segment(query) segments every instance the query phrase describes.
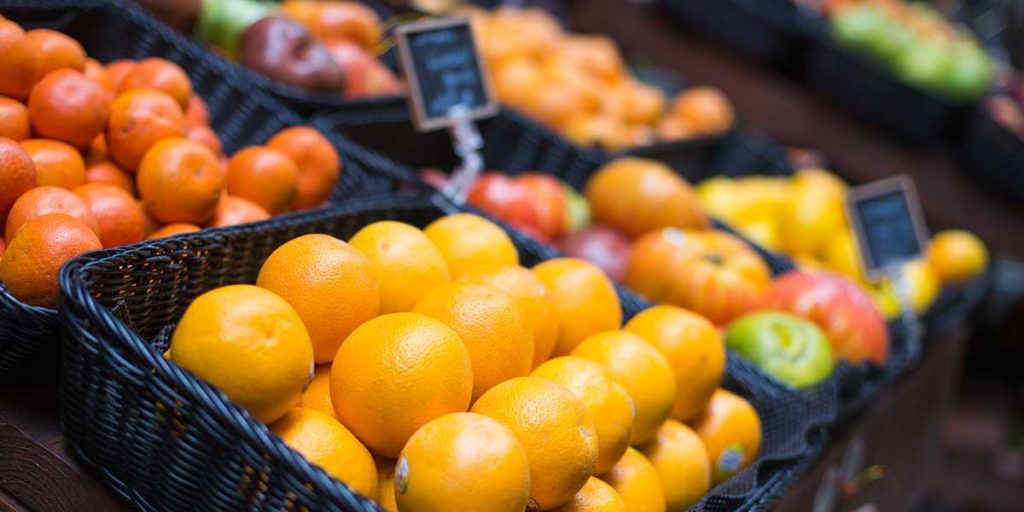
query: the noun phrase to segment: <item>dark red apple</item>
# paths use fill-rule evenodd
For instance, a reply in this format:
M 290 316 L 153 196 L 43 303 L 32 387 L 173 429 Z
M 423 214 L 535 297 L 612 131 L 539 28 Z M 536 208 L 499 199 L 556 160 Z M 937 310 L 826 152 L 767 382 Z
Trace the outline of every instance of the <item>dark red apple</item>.
M 592 262 L 603 270 L 615 281 L 621 281 L 625 276 L 628 265 L 631 243 L 628 237 L 611 228 L 597 225 L 593 225 L 581 230 L 568 234 L 561 239 L 561 249 L 565 254 Z

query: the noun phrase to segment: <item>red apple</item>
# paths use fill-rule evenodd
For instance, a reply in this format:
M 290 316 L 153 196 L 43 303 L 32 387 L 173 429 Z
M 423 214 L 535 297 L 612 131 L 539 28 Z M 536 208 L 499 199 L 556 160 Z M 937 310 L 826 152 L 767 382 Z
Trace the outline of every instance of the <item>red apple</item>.
M 331 55 L 344 71 L 345 75 L 345 87 L 344 96 L 350 99 L 386 95 L 404 94 L 404 84 L 377 58 L 357 43 L 346 40 L 332 40 L 325 43 Z
M 565 195 L 559 181 L 552 176 L 530 172 L 516 178 L 515 182 L 523 187 L 532 204 L 535 219 L 534 226 L 550 238 L 558 238 L 564 230 L 567 204 Z
M 591 262 L 598 266 L 615 281 L 623 281 L 628 266 L 631 242 L 626 236 L 611 228 L 597 225 L 593 225 L 565 236 L 561 241 L 561 250 L 569 256 L 583 259 Z
M 472 205 L 501 219 L 510 224 L 524 226 L 536 226 L 533 204 L 525 188 L 509 177 L 499 172 L 491 171 L 482 174 L 476 181 L 470 189 L 467 196 L 467 202 Z

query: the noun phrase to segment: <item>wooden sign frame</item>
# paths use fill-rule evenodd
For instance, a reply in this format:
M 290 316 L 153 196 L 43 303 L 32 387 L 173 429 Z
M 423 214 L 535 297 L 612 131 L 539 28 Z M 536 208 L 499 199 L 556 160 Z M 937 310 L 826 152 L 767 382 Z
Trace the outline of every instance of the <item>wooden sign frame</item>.
M 446 18 L 400 24 L 394 28 L 394 36 L 400 64 L 408 85 L 413 124 L 417 131 L 424 132 L 451 126 L 457 122 L 454 118 L 447 116 L 429 117 L 421 91 L 409 42 L 409 36 L 429 31 L 464 26 L 470 30 L 476 41 L 476 28 L 469 17 L 450 17 Z M 470 121 L 496 115 L 500 109 L 493 87 L 486 63 L 479 45 L 474 44 L 474 55 L 487 102 L 483 105 L 467 110 L 465 120 Z
M 848 219 L 858 245 L 859 264 L 865 276 L 870 280 L 877 280 L 893 270 L 897 266 L 916 257 L 923 256 L 927 242 L 927 231 L 915 184 L 909 176 L 902 174 L 856 187 L 849 190 L 844 201 Z M 857 204 L 863 201 L 872 199 L 889 194 L 895 192 L 900 192 L 904 195 L 910 215 L 915 237 L 920 253 L 915 256 L 909 256 L 900 261 L 892 262 L 880 267 L 873 266 L 870 250 L 865 228 L 861 220 Z

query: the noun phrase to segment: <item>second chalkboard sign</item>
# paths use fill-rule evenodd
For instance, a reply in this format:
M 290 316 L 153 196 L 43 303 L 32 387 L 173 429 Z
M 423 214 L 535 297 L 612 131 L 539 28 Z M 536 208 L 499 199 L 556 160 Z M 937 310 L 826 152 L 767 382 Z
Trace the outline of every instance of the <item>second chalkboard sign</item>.
M 905 262 L 923 256 L 927 233 L 913 181 L 909 177 L 903 175 L 860 186 L 849 191 L 847 195 L 847 210 L 851 225 L 857 239 L 863 273 L 870 279 L 875 279 Z
M 477 46 L 471 22 L 468 18 L 447 18 L 399 25 L 395 30 L 396 43 L 403 71 L 408 82 L 414 123 L 418 130 L 425 131 L 451 126 L 457 117 L 472 120 L 495 115 L 500 107 L 494 97 L 484 62 Z

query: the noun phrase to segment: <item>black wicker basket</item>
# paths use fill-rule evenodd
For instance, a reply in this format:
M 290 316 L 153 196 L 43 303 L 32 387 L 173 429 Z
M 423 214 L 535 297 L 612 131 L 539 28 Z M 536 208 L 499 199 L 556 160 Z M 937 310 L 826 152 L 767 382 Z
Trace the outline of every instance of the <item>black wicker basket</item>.
M 1024 139 L 999 124 L 991 117 L 986 108 L 980 106 L 972 111 L 965 126 L 963 136 L 958 145 L 958 153 L 963 164 L 969 173 L 998 193 L 1015 202 L 1020 206 L 1024 206 Z

